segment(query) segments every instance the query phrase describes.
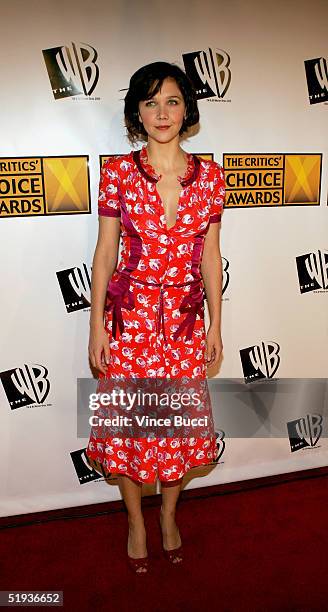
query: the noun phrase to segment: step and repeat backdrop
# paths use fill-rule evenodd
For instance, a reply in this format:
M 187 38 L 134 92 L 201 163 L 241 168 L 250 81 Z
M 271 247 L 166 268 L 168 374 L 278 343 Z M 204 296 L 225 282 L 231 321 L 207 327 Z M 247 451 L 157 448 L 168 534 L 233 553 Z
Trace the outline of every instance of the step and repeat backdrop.
M 88 438 L 77 435 L 77 379 L 92 377 L 88 357 L 91 270 L 98 229 L 97 200 L 101 161 L 108 156 L 131 151 L 123 123 L 123 99 L 132 73 L 144 64 L 159 60 L 174 62 L 184 69 L 196 85 L 201 119 L 198 132 L 183 141 L 185 150 L 219 161 L 225 169 L 227 191 L 220 236 L 223 265 L 222 325 L 224 353 L 220 371 L 208 372 L 214 393 L 213 408 L 220 456 L 214 465 L 188 474 L 186 487 L 193 488 L 327 465 L 327 374 L 328 215 L 327 200 L 328 140 L 327 3 L 319 0 L 225 2 L 220 0 L 192 3 L 187 0 L 160 2 L 107 0 L 58 2 L 51 0 L 26 4 L 14 0 L 2 7 L 1 66 L 2 85 L 0 184 L 1 342 L 0 373 L 1 433 L 1 517 L 121 498 L 116 480 L 89 465 L 85 453 Z

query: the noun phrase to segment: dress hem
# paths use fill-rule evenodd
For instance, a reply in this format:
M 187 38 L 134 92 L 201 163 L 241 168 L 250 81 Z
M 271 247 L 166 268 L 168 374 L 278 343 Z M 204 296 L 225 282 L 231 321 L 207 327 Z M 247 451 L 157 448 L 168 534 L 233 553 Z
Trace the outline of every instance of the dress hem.
M 162 481 L 157 473 L 154 480 L 150 480 L 140 479 L 136 478 L 134 473 L 130 473 L 126 471 L 119 470 L 115 470 L 115 468 L 111 471 L 107 470 L 104 465 L 99 459 L 93 458 L 87 454 L 87 458 L 93 461 L 97 461 L 103 468 L 107 473 L 108 471 L 108 476 L 114 475 L 114 477 L 119 475 L 126 476 L 138 483 L 145 484 L 156 484 L 157 480 L 167 483 L 181 480 L 191 469 L 208 465 L 212 465 L 214 461 L 218 458 L 218 452 L 216 452 L 214 457 L 210 460 L 205 462 L 199 463 L 198 462 L 192 465 L 185 470 L 184 473 L 177 478 L 169 479 L 163 479 Z

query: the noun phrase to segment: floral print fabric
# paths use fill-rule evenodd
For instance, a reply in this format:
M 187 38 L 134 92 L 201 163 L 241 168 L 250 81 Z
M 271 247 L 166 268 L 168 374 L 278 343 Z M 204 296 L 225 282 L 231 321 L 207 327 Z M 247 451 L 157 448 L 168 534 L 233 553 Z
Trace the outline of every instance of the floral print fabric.
M 204 307 L 205 291 L 200 269 L 205 238 L 210 224 L 220 221 L 223 208 L 225 191 L 223 170 L 216 162 L 204 160 L 188 153 L 186 174 L 178 179 L 181 185 L 175 226 L 167 228 L 163 203 L 155 186 L 160 178 L 148 162 L 146 147 L 126 155 L 109 158 L 104 164 L 101 172 L 98 209 L 99 215 L 120 217 L 122 246 L 120 261 L 109 282 L 105 308 L 105 324 L 110 344 L 110 360 L 105 377 L 100 373 L 98 382 L 107 377 L 118 378 L 206 378 Z M 140 482 L 155 482 L 157 475 L 161 481 L 173 481 L 180 478 L 192 467 L 211 462 L 217 455 L 215 435 L 207 439 L 184 437 L 155 439 L 147 438 L 98 438 L 95 428 L 91 433 L 86 453 L 89 458 L 99 461 L 112 474 L 125 474 Z

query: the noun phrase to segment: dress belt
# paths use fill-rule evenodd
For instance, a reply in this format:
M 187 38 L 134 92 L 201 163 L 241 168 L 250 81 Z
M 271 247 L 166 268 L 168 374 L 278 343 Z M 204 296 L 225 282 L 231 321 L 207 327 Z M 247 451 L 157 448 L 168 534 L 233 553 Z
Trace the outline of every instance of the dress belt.
M 161 287 L 160 294 L 159 309 L 156 330 L 158 334 L 162 330 L 165 343 L 167 340 L 165 331 L 164 316 L 163 287 L 176 287 L 191 286 L 190 290 L 188 294 L 184 296 L 179 309 L 181 313 L 186 313 L 186 316 L 172 336 L 175 341 L 186 327 L 185 337 L 187 341 L 191 339 L 196 320 L 197 314 L 201 315 L 202 311 L 204 296 L 204 290 L 201 283 L 201 277 L 185 283 L 153 283 L 141 280 L 134 277 L 127 271 L 123 271 L 118 273 L 120 274 L 120 279 L 115 281 L 110 281 L 107 291 L 106 300 L 105 311 L 109 312 L 112 311 L 112 334 L 115 340 L 116 338 L 117 325 L 121 334 L 124 332 L 124 324 L 121 307 L 131 310 L 135 307 L 134 295 L 130 288 L 130 284 L 131 280 L 141 284 Z

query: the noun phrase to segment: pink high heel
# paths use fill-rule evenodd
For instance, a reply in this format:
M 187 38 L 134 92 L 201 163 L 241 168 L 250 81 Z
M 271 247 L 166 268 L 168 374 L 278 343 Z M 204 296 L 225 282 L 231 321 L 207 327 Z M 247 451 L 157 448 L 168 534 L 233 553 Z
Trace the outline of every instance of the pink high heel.
M 175 565 L 178 565 L 182 563 L 184 553 L 182 543 L 179 547 L 172 549 L 165 549 L 163 543 L 162 546 L 162 550 L 165 557 L 168 561 Z M 162 525 L 161 527 L 160 516 L 159 518 L 159 524 L 162 534 Z
M 149 568 L 148 561 L 148 556 L 140 558 L 132 558 L 131 556 L 127 555 L 128 561 L 129 566 L 134 573 L 141 574 L 145 574 L 147 573 Z
M 135 573 L 140 574 L 145 574 L 148 572 L 149 566 L 149 562 L 148 555 L 143 557 L 137 558 L 131 557 L 127 551 L 127 558 L 130 569 Z M 130 532 L 129 535 L 130 537 Z
M 164 555 L 168 561 L 170 561 L 172 564 L 177 565 L 181 564 L 183 561 L 183 548 L 181 544 L 179 547 L 174 549 L 168 550 L 163 547 L 163 551 Z

